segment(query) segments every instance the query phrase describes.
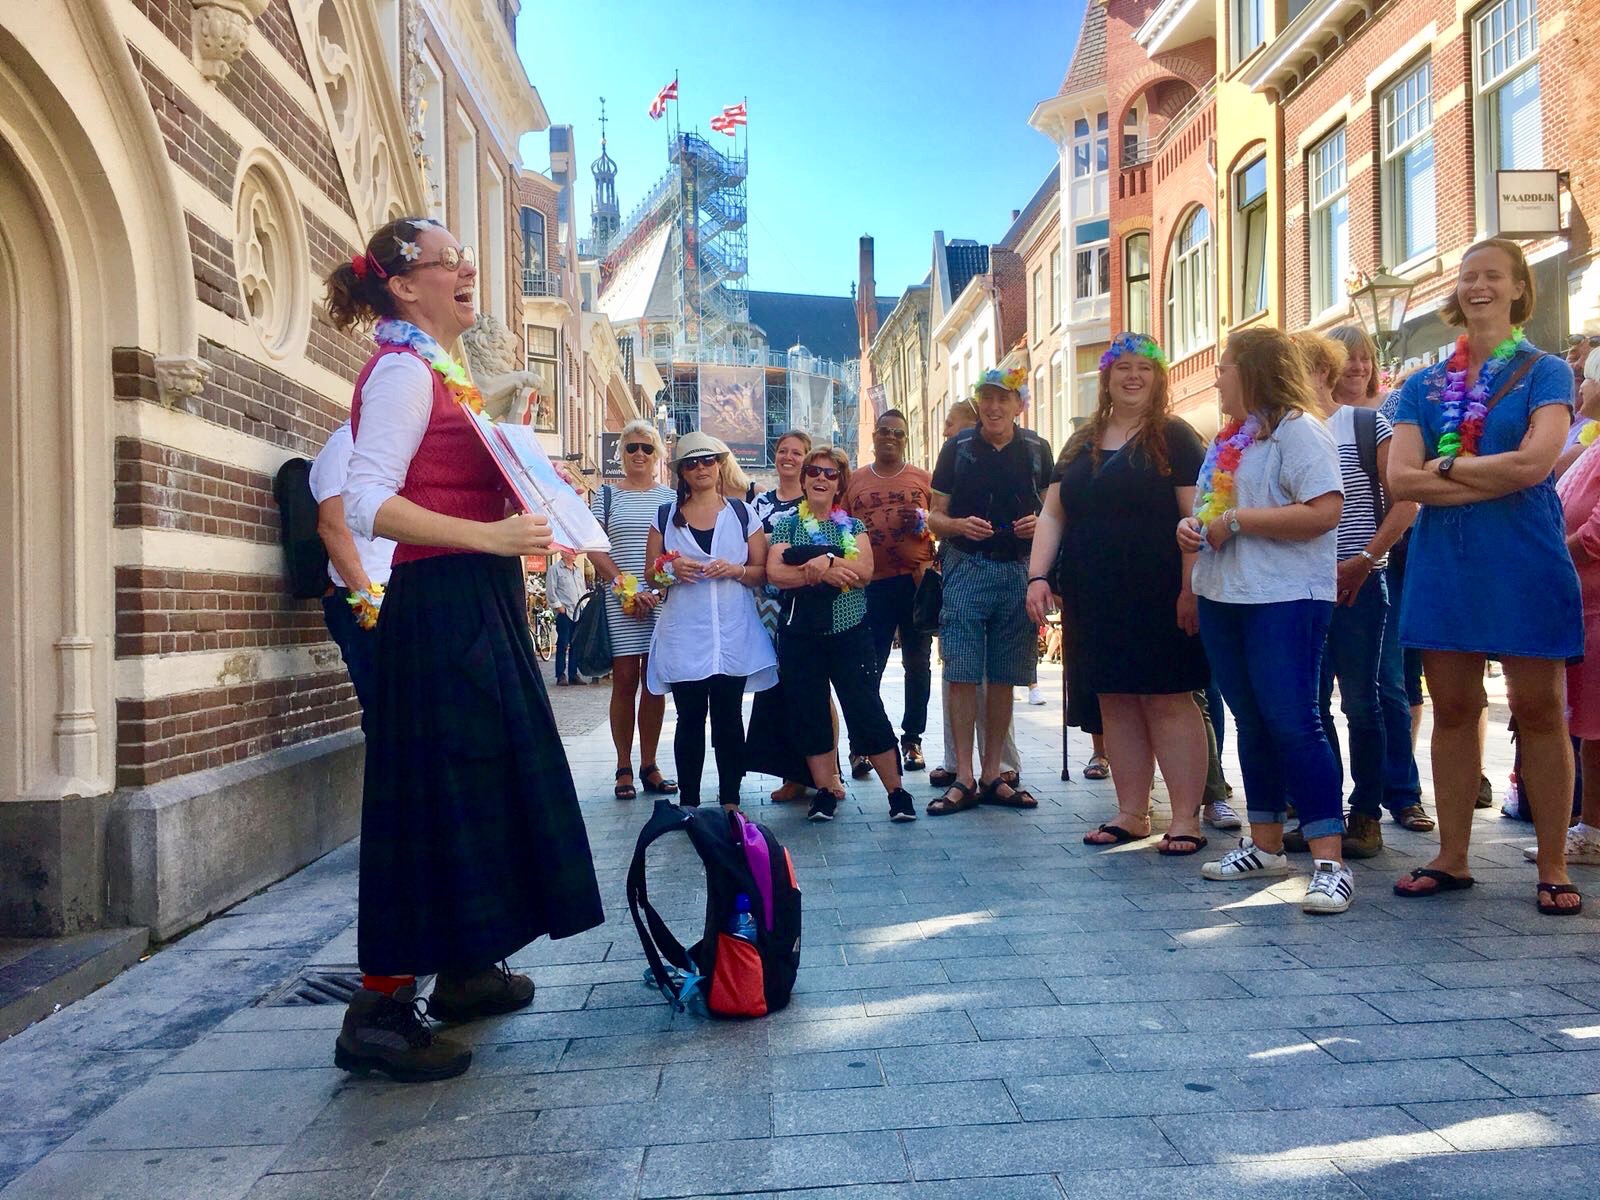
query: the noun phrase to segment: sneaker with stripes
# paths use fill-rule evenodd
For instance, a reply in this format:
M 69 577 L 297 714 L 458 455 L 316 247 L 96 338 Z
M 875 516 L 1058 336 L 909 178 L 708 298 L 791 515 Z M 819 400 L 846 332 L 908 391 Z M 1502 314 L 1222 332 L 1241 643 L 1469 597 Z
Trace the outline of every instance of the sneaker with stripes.
M 1285 876 L 1290 872 L 1289 860 L 1285 854 L 1268 852 L 1256 846 L 1249 837 L 1241 839 L 1239 846 L 1219 860 L 1202 864 L 1202 874 L 1206 879 L 1224 881 L 1254 876 Z
M 1351 905 L 1353 898 L 1353 877 L 1351 871 L 1341 863 L 1329 860 L 1316 860 L 1312 877 L 1302 907 L 1303 911 L 1314 914 L 1336 914 L 1345 912 Z

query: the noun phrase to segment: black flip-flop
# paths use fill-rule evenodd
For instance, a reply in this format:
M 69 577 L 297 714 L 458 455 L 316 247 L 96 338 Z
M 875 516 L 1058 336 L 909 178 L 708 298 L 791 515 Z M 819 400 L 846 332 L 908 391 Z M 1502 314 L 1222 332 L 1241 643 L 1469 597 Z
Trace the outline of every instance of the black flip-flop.
M 1418 891 L 1402 888 L 1397 882 L 1392 889 L 1396 895 L 1405 898 L 1427 898 L 1442 893 L 1470 889 L 1476 881 L 1470 876 L 1455 876 L 1437 869 L 1425 868 L 1418 868 L 1410 872 L 1409 879 L 1429 879 L 1434 881 L 1436 886 L 1426 891 Z
M 1208 839 L 1203 836 L 1165 834 L 1162 839 L 1162 844 L 1158 846 L 1158 853 L 1163 856 L 1181 857 L 1193 855 L 1208 845 Z M 1182 843 L 1186 848 L 1176 849 L 1173 845 Z
M 1141 835 L 1137 835 L 1119 826 L 1112 824 L 1102 824 L 1090 833 L 1098 832 L 1111 834 L 1115 840 L 1111 842 L 1090 841 L 1090 834 L 1086 834 L 1083 839 L 1083 844 L 1098 847 L 1104 847 L 1123 844 L 1144 839 Z
M 1038 807 L 1038 800 L 1027 790 L 1016 787 L 1003 777 L 998 777 L 983 788 L 979 802 L 992 805 L 1016 809 L 1033 809 Z M 1002 785 L 1011 788 L 1011 794 L 1007 796 L 1000 796 L 999 789 Z
M 1578 888 L 1570 884 L 1558 884 L 1539 882 L 1536 891 L 1536 904 L 1539 912 L 1544 915 L 1559 916 L 1569 916 L 1582 913 L 1582 898 Z M 1579 897 L 1579 903 L 1569 907 L 1563 907 L 1555 904 L 1555 897 L 1562 895 L 1574 895 Z M 1550 897 L 1551 902 L 1548 906 L 1543 902 L 1546 896 Z

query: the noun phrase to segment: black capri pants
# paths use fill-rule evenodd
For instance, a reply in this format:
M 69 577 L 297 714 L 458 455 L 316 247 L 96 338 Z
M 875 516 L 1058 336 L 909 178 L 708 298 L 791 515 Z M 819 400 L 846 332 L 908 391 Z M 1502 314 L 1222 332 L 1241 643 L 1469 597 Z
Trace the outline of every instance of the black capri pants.
M 792 708 L 791 744 L 805 756 L 831 754 L 836 746 L 828 698 L 830 684 L 836 692 L 853 753 L 870 756 L 894 749 L 898 742 L 880 699 L 876 652 L 865 620 L 847 631 L 823 635 L 781 631 L 778 650 L 779 668 L 784 690 Z

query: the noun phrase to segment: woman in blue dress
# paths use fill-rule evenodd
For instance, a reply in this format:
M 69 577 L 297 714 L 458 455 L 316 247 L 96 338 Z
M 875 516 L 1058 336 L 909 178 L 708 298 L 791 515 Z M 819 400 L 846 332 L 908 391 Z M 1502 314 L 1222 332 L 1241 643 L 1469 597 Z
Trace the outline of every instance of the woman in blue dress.
M 1400 625 L 1401 643 L 1420 650 L 1434 710 L 1432 755 L 1440 840 L 1439 854 L 1394 886 L 1400 896 L 1421 897 L 1472 886 L 1467 854 L 1481 762 L 1479 717 L 1487 702 L 1482 681 L 1487 657 L 1500 658 L 1507 679 L 1509 704 L 1519 730 L 1527 788 L 1535 806 L 1539 911 L 1553 915 L 1576 914 L 1583 901 L 1567 876 L 1564 847 L 1574 769 L 1564 712 L 1564 663 L 1583 654 L 1581 600 L 1551 473 L 1571 423 L 1572 371 L 1561 358 L 1540 352 L 1523 338 L 1521 327 L 1534 311 L 1534 284 L 1521 248 L 1513 241 L 1489 238 L 1468 249 L 1442 315 L 1465 330 L 1449 359 L 1409 378 L 1396 411 L 1388 481 L 1393 497 L 1423 504 L 1409 552 Z

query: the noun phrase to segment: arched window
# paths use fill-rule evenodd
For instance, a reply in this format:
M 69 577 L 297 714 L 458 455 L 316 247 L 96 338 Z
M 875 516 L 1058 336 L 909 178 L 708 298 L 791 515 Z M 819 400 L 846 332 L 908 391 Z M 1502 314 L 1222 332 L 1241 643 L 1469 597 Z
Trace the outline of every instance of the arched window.
M 1210 217 L 1206 209 L 1199 206 L 1182 224 L 1170 250 L 1166 282 L 1166 342 L 1173 358 L 1180 358 L 1215 342 L 1214 308 L 1212 296 L 1213 280 L 1213 254 Z
M 1150 239 L 1148 233 L 1129 234 L 1124 241 L 1125 313 L 1123 327 L 1132 333 L 1149 333 L 1151 329 Z

